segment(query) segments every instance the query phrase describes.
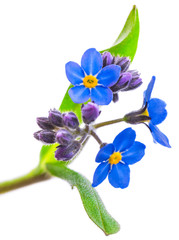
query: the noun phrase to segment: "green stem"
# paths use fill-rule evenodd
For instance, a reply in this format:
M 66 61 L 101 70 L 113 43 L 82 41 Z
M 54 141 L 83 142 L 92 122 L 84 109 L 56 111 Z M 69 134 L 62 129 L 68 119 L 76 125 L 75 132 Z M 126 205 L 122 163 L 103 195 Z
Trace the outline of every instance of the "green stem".
M 116 123 L 118 123 L 124 121 L 124 118 L 119 118 L 117 119 L 108 121 L 99 123 L 92 126 L 96 129 L 104 126 L 110 125 Z
M 23 187 L 36 183 L 47 180 L 51 178 L 51 175 L 47 173 L 47 171 L 43 168 L 39 166 L 38 167 L 32 170 L 32 171 L 25 175 L 12 180 L 7 181 L 0 183 L 0 194 Z M 119 118 L 119 119 L 108 121 L 100 123 L 93 125 L 94 129 L 96 129 L 105 126 L 120 122 L 124 121 L 124 118 Z M 102 142 L 93 130 L 90 133 L 98 142 L 101 146 Z M 84 141 L 82 145 L 82 149 L 86 144 L 87 140 L 88 142 L 89 135 Z
M 90 131 L 90 135 L 94 137 L 95 139 L 99 144 L 101 146 L 103 143 L 96 133 L 92 130 Z
M 32 171 L 25 175 L 12 180 L 7 181 L 0 183 L 0 194 L 23 187 L 39 182 L 46 180 L 52 177 L 51 176 L 51 175 L 46 172 L 47 171 L 40 169 L 42 168 L 38 167 L 32 170 Z

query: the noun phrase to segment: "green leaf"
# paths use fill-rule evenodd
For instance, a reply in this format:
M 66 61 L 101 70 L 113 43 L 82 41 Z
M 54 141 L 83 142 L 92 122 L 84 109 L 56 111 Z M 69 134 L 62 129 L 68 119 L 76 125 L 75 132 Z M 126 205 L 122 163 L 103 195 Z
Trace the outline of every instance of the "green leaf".
M 135 5 L 134 5 L 132 10 L 129 15 L 123 28 L 120 34 L 113 45 L 113 46 L 105 50 L 104 50 L 100 52 L 109 51 L 112 55 L 117 56 L 125 56 L 130 58 L 131 60 L 132 61 L 135 55 L 137 49 L 139 34 L 139 22 L 138 11 Z
M 72 111 L 76 114 L 78 118 L 80 123 L 82 123 L 81 110 L 81 105 L 83 104 L 78 104 L 73 102 L 70 97 L 68 93 L 69 89 L 74 86 L 72 85 L 70 85 L 66 92 L 66 93 L 63 99 L 59 109 L 62 112 L 67 112 Z
M 105 207 L 96 190 L 92 187 L 90 182 L 85 177 L 74 171 L 68 168 L 63 165 L 63 162 L 57 162 L 55 163 L 47 163 L 46 165 L 47 169 L 50 173 L 51 174 L 62 179 L 66 180 L 70 185 L 75 186 L 76 186 L 80 194 L 83 204 L 84 207 L 89 217 L 99 228 L 103 230 L 106 235 L 108 235 L 116 233 L 119 231 L 119 225 L 110 215 L 105 208 Z

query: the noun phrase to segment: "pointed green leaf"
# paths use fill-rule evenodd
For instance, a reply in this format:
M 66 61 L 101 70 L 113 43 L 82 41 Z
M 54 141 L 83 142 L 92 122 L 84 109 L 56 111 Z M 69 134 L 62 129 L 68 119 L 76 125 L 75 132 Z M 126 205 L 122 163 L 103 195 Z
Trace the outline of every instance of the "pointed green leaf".
M 125 56 L 130 58 L 131 60 L 132 61 L 135 55 L 137 48 L 138 41 L 139 35 L 139 22 L 138 11 L 136 7 L 137 6 L 134 6 L 128 17 L 124 26 L 120 34 L 112 47 L 102 51 L 100 52 L 109 51 L 112 55 L 117 56 Z
M 83 204 L 84 207 L 89 217 L 99 228 L 103 230 L 106 235 L 114 234 L 115 233 L 119 231 L 119 225 L 110 215 L 105 208 L 105 207 L 96 190 L 92 187 L 90 182 L 83 176 L 76 172 L 68 168 L 63 165 L 63 162 L 58 162 L 54 163 L 50 163 L 46 164 L 47 170 L 53 175 L 60 178 L 65 180 L 71 184 L 69 185 L 76 186 L 80 194 Z

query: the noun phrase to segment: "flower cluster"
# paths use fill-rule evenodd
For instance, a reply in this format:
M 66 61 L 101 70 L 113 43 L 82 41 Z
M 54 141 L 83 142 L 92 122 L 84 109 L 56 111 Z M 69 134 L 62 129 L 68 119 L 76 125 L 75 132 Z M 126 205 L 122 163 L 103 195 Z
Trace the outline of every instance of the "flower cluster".
M 126 91 L 133 90 L 137 88 L 142 84 L 142 80 L 140 77 L 140 75 L 137 70 L 129 70 L 130 62 L 129 58 L 125 57 L 115 57 L 110 54 L 112 53 L 106 52 L 102 54 L 103 63 L 103 67 L 113 64 L 121 67 L 121 73 L 119 78 L 117 82 L 112 86 L 109 88 L 112 90 L 113 94 L 113 102 L 117 102 L 118 100 L 118 95 L 119 91 Z
M 100 113 L 99 107 L 95 103 L 89 102 L 90 103 L 81 106 L 82 116 L 83 120 L 86 125 L 86 128 L 82 129 L 79 126 L 79 121 L 75 113 L 71 112 L 62 113 L 59 111 L 54 109 L 49 111 L 49 117 L 37 117 L 37 123 L 41 129 L 41 130 L 34 133 L 34 137 L 39 140 L 45 144 L 51 144 L 58 143 L 57 149 L 55 153 L 55 158 L 58 160 L 67 161 L 75 157 L 79 150 L 80 150 L 81 146 L 86 139 L 89 129 L 88 125 L 92 122 L 96 120 Z
M 34 137 L 46 144 L 50 144 L 59 143 L 55 152 L 56 159 L 62 161 L 67 161 L 73 159 L 86 142 L 87 138 L 93 136 L 100 146 L 100 148 L 95 161 L 99 164 L 95 171 L 92 186 L 95 187 L 102 183 L 108 175 L 109 183 L 116 188 L 125 188 L 129 185 L 130 177 L 130 170 L 129 166 L 141 160 L 145 153 L 145 145 L 136 140 L 136 132 L 130 127 L 125 129 L 116 136 L 113 142 L 108 144 L 103 142 L 96 133 L 96 129 L 111 124 L 123 121 L 129 124 L 136 124 L 143 123 L 149 128 L 155 142 L 156 142 L 166 147 L 170 147 L 168 138 L 158 129 L 157 125 L 164 121 L 167 115 L 166 106 L 165 102 L 157 98 L 151 98 L 151 95 L 155 81 L 155 77 L 153 77 L 144 93 L 143 105 L 141 109 L 128 113 L 122 118 L 96 124 L 93 123 L 100 115 L 100 105 L 107 105 L 112 101 L 117 103 L 119 91 L 127 91 L 135 89 L 143 83 L 137 70 L 129 70 L 130 60 L 126 57 L 112 56 L 110 52 L 101 53 L 93 48 L 89 48 L 83 55 L 81 61 L 81 65 L 71 61 L 67 63 L 65 67 L 67 77 L 71 84 L 71 86 L 68 92 L 73 102 L 77 104 L 81 104 L 81 112 L 83 123 L 81 128 L 78 119 L 74 112 L 69 112 L 61 113 L 57 110 L 50 110 L 48 117 L 37 118 L 37 123 L 42 130 L 34 133 Z
M 99 105 L 108 105 L 112 100 L 116 102 L 118 98 L 117 93 L 120 91 L 127 91 L 136 88 L 141 85 L 142 81 L 138 72 L 136 71 L 127 71 L 129 67 L 130 63 L 129 59 L 125 57 L 114 57 L 108 52 L 101 55 L 96 49 L 92 48 L 86 51 L 83 55 L 81 61 L 81 67 L 76 63 L 71 61 L 66 64 L 66 74 L 68 79 L 74 87 L 69 90 L 69 94 L 72 100 L 76 103 L 83 103 L 90 99 Z

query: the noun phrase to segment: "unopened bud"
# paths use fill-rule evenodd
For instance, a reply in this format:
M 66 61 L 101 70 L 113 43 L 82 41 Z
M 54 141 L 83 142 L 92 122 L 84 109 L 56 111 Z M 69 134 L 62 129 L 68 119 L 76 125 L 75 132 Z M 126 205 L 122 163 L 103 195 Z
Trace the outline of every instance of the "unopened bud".
M 41 129 L 48 130 L 53 130 L 54 129 L 54 125 L 50 122 L 48 118 L 44 117 L 38 117 L 37 119 L 37 123 Z
M 71 128 L 71 129 L 75 129 L 79 126 L 79 122 L 77 116 L 74 114 L 76 113 L 70 112 L 66 113 L 64 113 L 63 116 L 63 122 L 65 126 Z
M 98 105 L 92 102 L 90 102 L 85 105 L 83 104 L 81 108 L 83 121 L 85 124 L 89 124 L 97 119 L 97 118 L 100 114 L 100 111 Z
M 49 117 L 48 117 L 51 123 L 56 126 L 61 127 L 63 127 L 63 122 L 62 113 L 61 115 L 60 111 L 53 109 L 55 110 L 50 110 L 49 113 Z
M 133 70 L 127 72 L 130 73 L 131 73 L 132 77 L 132 78 L 128 86 L 124 89 L 121 90 L 123 91 L 127 91 L 135 89 L 139 87 L 142 83 L 142 79 L 140 78 L 140 74 L 137 72 L 139 71 Z
M 57 149 L 55 153 L 55 157 L 57 160 L 66 161 L 67 161 L 73 158 L 77 153 L 80 149 L 81 145 L 78 141 L 73 141 L 71 144 L 66 146 L 60 145 Z
M 60 129 L 56 134 L 56 141 L 62 145 L 67 146 L 65 145 L 69 145 L 72 141 L 73 139 L 73 135 L 68 131 L 64 129 Z
M 121 72 L 126 72 L 128 69 L 130 65 L 130 59 L 127 57 L 115 57 L 113 61 L 115 62 L 112 64 L 119 65 L 121 68 Z
M 132 74 L 128 72 L 123 72 L 125 73 L 122 73 L 119 79 L 116 84 L 109 88 L 114 92 L 117 92 L 126 88 L 130 82 L 132 78 Z
M 48 130 L 42 130 L 34 133 L 34 137 L 38 140 L 42 141 L 44 143 L 48 144 L 52 144 L 56 142 L 55 137 L 55 132 Z
M 108 65 L 112 64 L 113 57 L 110 52 L 106 52 L 102 54 L 103 63 L 103 67 L 107 66 Z

